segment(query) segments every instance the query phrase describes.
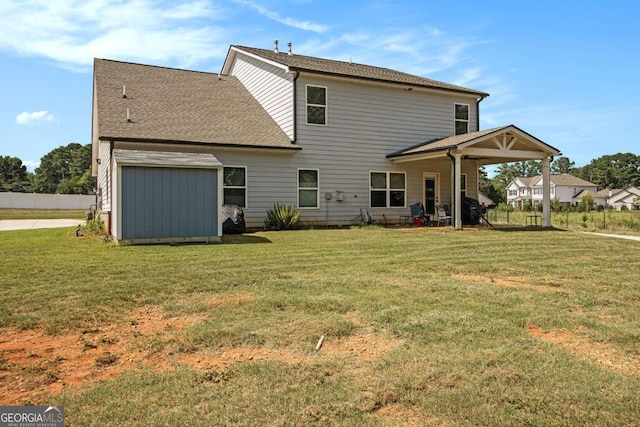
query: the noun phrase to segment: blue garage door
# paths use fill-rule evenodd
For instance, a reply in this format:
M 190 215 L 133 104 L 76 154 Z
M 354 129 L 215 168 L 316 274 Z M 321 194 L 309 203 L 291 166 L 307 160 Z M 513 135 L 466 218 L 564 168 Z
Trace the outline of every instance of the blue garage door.
M 122 239 L 181 239 L 218 236 L 217 169 L 192 169 L 180 168 L 123 166 L 122 171 Z

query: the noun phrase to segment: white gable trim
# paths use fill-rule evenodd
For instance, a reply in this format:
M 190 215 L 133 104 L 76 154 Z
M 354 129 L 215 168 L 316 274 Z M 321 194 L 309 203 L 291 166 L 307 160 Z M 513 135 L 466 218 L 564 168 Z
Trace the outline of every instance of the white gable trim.
M 233 45 L 230 49 L 222 69 L 222 74 L 226 75 L 230 73 L 232 67 L 235 61 L 235 56 L 239 53 L 268 64 L 283 70 L 285 72 L 289 72 L 289 67 L 277 62 L 266 59 L 264 57 L 245 51 L 234 46 Z

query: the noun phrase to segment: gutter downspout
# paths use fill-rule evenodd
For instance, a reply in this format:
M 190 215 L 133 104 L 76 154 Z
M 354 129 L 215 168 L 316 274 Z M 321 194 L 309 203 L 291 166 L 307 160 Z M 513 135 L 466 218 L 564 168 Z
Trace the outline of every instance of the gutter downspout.
M 480 129 L 480 102 L 481 102 L 485 99 L 484 95 L 483 97 L 480 97 L 476 102 L 476 131 L 479 131 Z
M 293 81 L 293 122 L 294 120 L 293 127 L 293 138 L 291 142 L 294 145 L 297 141 L 297 129 L 298 125 L 297 114 L 297 81 L 300 75 L 300 71 L 296 69 L 295 74 Z
M 455 180 L 456 166 L 455 157 L 450 153 L 451 149 L 450 148 L 446 150 L 446 155 L 451 159 L 452 163 L 451 168 L 452 168 L 451 179 L 451 184 L 452 182 L 451 189 L 452 187 L 451 196 L 451 225 L 455 224 L 456 215 L 457 209 L 456 211 L 455 198 Z

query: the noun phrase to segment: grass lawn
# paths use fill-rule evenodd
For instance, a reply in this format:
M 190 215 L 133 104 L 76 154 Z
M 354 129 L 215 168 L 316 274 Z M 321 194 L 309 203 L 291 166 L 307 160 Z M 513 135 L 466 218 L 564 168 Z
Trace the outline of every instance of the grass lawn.
M 47 209 L 18 209 L 0 208 L 0 220 L 11 219 L 85 219 L 86 217 L 87 210 L 69 210 Z
M 222 245 L 149 246 L 119 247 L 96 238 L 76 238 L 72 229 L 12 231 L 0 235 L 0 404 L 64 405 L 68 425 L 144 426 L 153 425 L 315 425 L 516 426 L 525 425 L 638 426 L 640 409 L 640 243 L 564 231 L 484 230 L 450 231 L 425 228 L 387 229 L 371 227 L 362 229 L 273 232 L 227 237 Z M 325 340 L 316 352 L 321 335 Z

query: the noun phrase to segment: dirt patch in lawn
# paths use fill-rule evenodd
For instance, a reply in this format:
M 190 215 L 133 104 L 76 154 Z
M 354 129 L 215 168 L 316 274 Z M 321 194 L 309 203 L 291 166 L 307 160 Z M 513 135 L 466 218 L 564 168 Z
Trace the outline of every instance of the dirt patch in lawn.
M 389 405 L 385 405 L 376 412 L 376 417 L 381 419 L 384 423 L 384 425 L 399 425 L 409 427 L 419 426 L 426 427 L 430 426 L 447 427 L 451 424 L 439 418 L 424 415 L 422 410 L 418 408 L 399 403 L 394 403 Z
M 570 353 L 600 365 L 628 374 L 640 374 L 640 358 L 625 355 L 608 344 L 591 340 L 584 336 L 564 330 L 556 331 L 543 331 L 535 325 L 529 325 L 528 330 L 531 335 L 546 342 L 558 345 Z
M 561 292 L 565 291 L 559 283 L 539 283 L 540 279 L 538 278 L 523 276 L 516 277 L 512 276 L 503 277 L 495 275 L 465 274 L 457 274 L 455 277 L 476 283 L 491 284 L 495 284 L 507 287 L 533 289 L 542 292 Z
M 148 368 L 161 372 L 185 365 L 204 370 L 225 370 L 235 363 L 272 360 L 293 364 L 310 363 L 327 358 L 342 357 L 353 358 L 358 361 L 374 360 L 401 343 L 365 327 L 357 330 L 350 336 L 336 338 L 326 337 L 319 351 L 315 351 L 312 345 L 307 352 L 292 351 L 286 348 L 278 349 L 254 347 L 239 347 L 216 350 L 208 349 L 185 352 L 171 350 L 166 346 L 153 344 L 167 342 L 176 332 L 208 319 L 207 313 L 201 313 L 171 317 L 158 306 L 144 306 L 135 309 L 123 316 L 123 321 L 98 325 L 81 333 L 53 336 L 45 335 L 42 330 L 19 330 L 12 328 L 0 329 L 0 405 L 48 404 L 46 396 L 58 394 L 67 388 L 78 389 L 89 387 L 97 381 L 113 378 L 125 372 Z M 226 294 L 210 296 L 206 300 L 208 306 L 221 306 L 249 301 L 253 296 L 249 294 Z

